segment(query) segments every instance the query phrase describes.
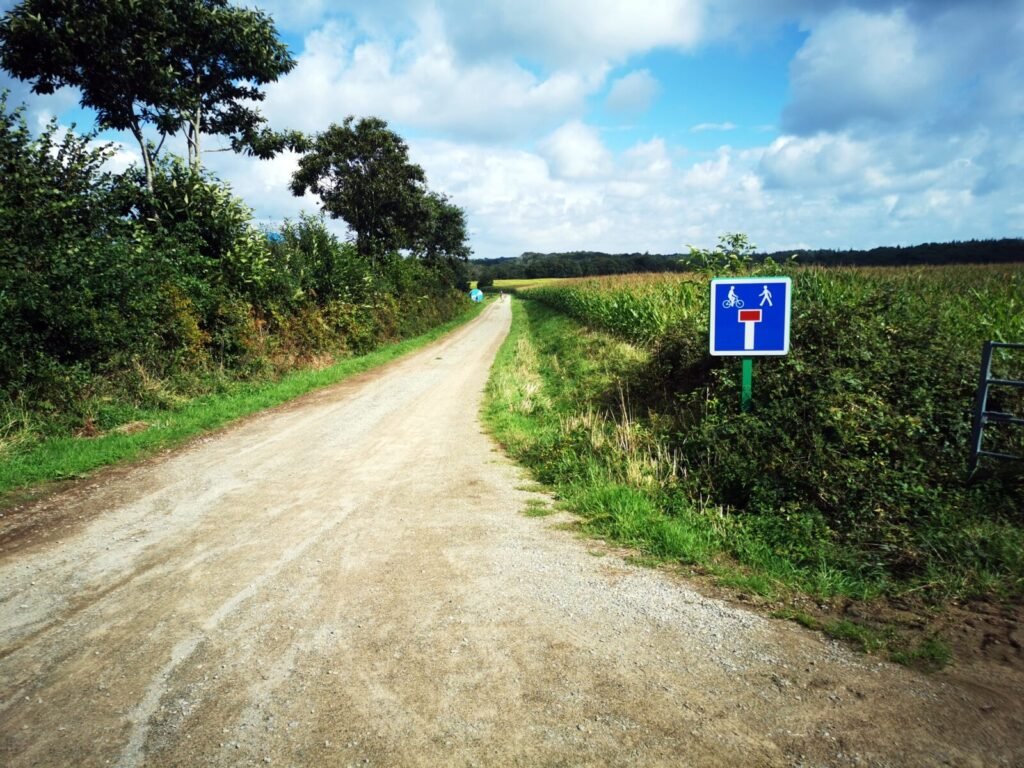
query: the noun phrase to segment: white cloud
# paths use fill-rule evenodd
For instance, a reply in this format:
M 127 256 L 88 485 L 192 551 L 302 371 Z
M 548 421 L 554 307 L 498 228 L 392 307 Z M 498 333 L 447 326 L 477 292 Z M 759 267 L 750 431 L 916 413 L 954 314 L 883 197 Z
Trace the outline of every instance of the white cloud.
M 105 144 L 112 144 L 112 154 L 105 164 L 105 169 L 112 173 L 119 174 L 124 172 L 133 165 L 141 165 L 141 155 L 138 147 L 119 141 L 113 142 L 99 142 Z
M 853 183 L 860 185 L 866 184 L 870 167 L 869 161 L 875 159 L 866 145 L 841 135 L 820 134 L 806 139 L 793 136 L 784 136 L 777 139 L 766 149 L 760 163 L 760 171 L 770 187 L 791 188 L 833 188 Z
M 898 142 L 906 161 L 897 164 L 886 155 L 884 143 L 872 144 L 845 137 L 814 141 L 789 136 L 767 147 L 742 150 L 726 147 L 681 169 L 670 158 L 685 154 L 659 139 L 639 143 L 617 155 L 602 151 L 604 173 L 581 176 L 558 175 L 539 153 L 437 142 L 414 145 L 431 181 L 466 207 L 478 257 L 513 256 L 525 251 L 597 250 L 679 252 L 689 243 L 711 247 L 722 232 L 745 231 L 762 249 L 779 250 L 807 245 L 843 248 L 990 236 L 1020 223 L 1019 196 L 980 198 L 970 191 L 980 172 L 971 155 L 985 144 L 979 137 L 962 143 L 950 159 L 926 155 L 940 151 L 936 143 L 917 156 L 907 149 L 918 142 L 908 134 Z M 771 179 L 765 169 L 773 163 L 781 164 Z M 588 143 L 595 137 L 583 126 Z
M 607 62 L 620 62 L 655 47 L 692 48 L 702 37 L 705 0 L 647 0 L 641 5 L 625 3 L 620 0 L 494 0 L 482 3 L 477 0 L 380 0 L 370 4 L 361 0 L 298 0 L 294 3 L 281 0 L 263 0 L 257 4 L 271 12 L 280 28 L 299 31 L 312 27 L 316 19 L 352 18 L 369 36 L 394 35 L 410 37 L 426 18 L 434 18 L 438 30 L 449 40 L 461 61 L 476 61 L 524 57 L 547 68 L 603 66 Z
M 921 45 L 917 30 L 901 10 L 882 15 L 872 15 L 856 10 L 843 10 L 827 18 L 812 34 L 791 64 L 791 83 L 793 98 L 782 116 L 785 126 L 799 133 L 842 128 L 854 120 L 875 119 L 885 122 L 897 121 L 909 114 L 918 113 L 932 100 L 941 70 L 931 52 Z
M 758 170 L 769 189 L 813 191 L 852 199 L 893 195 L 923 195 L 940 189 L 951 195 L 972 194 L 981 185 L 992 182 L 987 176 L 994 161 L 989 150 L 990 138 L 984 130 L 952 140 L 909 131 L 859 140 L 845 134 L 821 134 L 807 138 L 786 135 L 777 139 L 763 152 Z M 1000 184 L 1014 183 L 1005 177 Z M 1012 164 L 1014 157 L 1012 153 L 1007 156 Z
M 301 211 L 315 213 L 320 211 L 319 199 L 310 192 L 298 199 L 289 190 L 290 179 L 298 164 L 298 158 L 294 153 L 285 152 L 270 160 L 254 160 L 231 153 L 225 153 L 208 156 L 207 167 L 216 173 L 218 177 L 229 183 L 234 193 L 250 207 L 257 222 L 274 228 L 284 219 L 296 219 Z M 344 222 L 339 221 L 331 228 L 340 235 L 348 231 Z
M 326 0 L 261 0 L 256 4 L 272 17 L 279 31 L 305 30 L 322 22 L 326 13 L 331 9 L 331 3 Z
M 1007 212 L 1007 216 L 1011 226 L 1014 230 L 1019 232 L 1024 231 L 1024 204 L 1019 204 L 1009 208 Z
M 38 129 L 44 126 L 55 114 L 65 121 L 65 115 L 77 106 L 79 99 L 79 90 L 67 87 L 58 89 L 53 94 L 43 95 L 32 94 L 31 83 L 15 79 L 0 68 L 0 94 L 7 90 L 7 110 L 11 111 L 23 105 L 26 107 L 25 118 L 28 124 Z M 91 127 L 91 115 L 81 121 L 80 129 L 85 130 Z
M 642 69 L 631 72 L 613 82 L 606 101 L 608 108 L 613 111 L 622 113 L 635 112 L 643 112 L 651 106 L 660 89 L 658 82 L 647 69 Z
M 435 130 L 474 139 L 502 139 L 544 130 L 583 111 L 584 97 L 602 83 L 605 71 L 560 71 L 541 78 L 511 61 L 480 62 L 463 66 L 448 43 L 425 27 L 421 36 L 399 43 L 359 40 L 349 26 L 330 24 L 309 34 L 295 70 L 270 88 L 263 110 L 275 125 L 288 125 L 305 130 L 319 130 L 349 114 L 378 116 L 414 130 Z
M 1024 116 L 1021 0 L 993 2 L 984 14 L 977 4 L 947 0 L 853 0 L 840 6 L 805 0 L 774 3 L 734 0 L 713 4 L 659 0 L 643 5 L 575 0 L 500 0 L 495 2 L 388 0 L 372 3 L 339 0 L 322 6 L 335 20 L 310 31 L 297 70 L 271 89 L 265 110 L 275 124 L 318 130 L 348 114 L 379 114 L 408 136 L 412 158 L 427 170 L 430 185 L 466 208 L 473 248 L 479 257 L 512 256 L 527 250 L 682 251 L 687 243 L 711 247 L 723 231 L 746 231 L 761 248 L 778 249 L 807 245 L 842 248 L 1019 233 L 1024 215 L 1024 144 L 1012 126 Z M 742 39 L 796 21 L 808 36 L 791 68 L 790 101 L 781 114 L 785 134 L 766 146 L 744 149 L 724 147 L 703 156 L 658 137 L 656 127 L 630 148 L 613 151 L 587 117 L 587 101 L 607 89 L 607 107 L 645 108 L 655 88 L 668 92 L 671 83 L 654 68 L 629 71 L 613 83 L 605 82 L 611 69 L 658 47 L 692 51 L 712 39 Z M 225 155 L 236 190 L 260 211 L 295 211 L 316 202 L 295 200 L 287 193 L 288 161 L 252 166 Z M 733 122 L 706 123 L 691 128 L 698 132 L 735 130 Z
M 545 159 L 535 153 L 509 148 L 499 148 L 483 145 L 431 140 L 412 143 L 413 157 L 425 167 L 433 186 L 449 194 L 466 209 L 475 254 L 480 257 L 513 256 L 528 250 L 549 250 L 555 242 L 567 248 L 582 247 L 585 243 L 599 241 L 607 225 L 601 221 L 602 193 L 594 184 L 572 183 L 553 177 Z
M 704 0 L 646 0 L 641 4 L 625 3 L 618 0 L 502 0 L 487 3 L 465 0 L 445 3 L 447 25 L 452 41 L 461 54 L 471 58 L 495 55 L 525 56 L 549 66 L 591 66 L 595 63 L 618 62 L 656 47 L 691 48 L 701 39 Z
M 688 242 L 711 247 L 723 231 L 745 231 L 764 249 L 810 245 L 848 247 L 1020 233 L 1024 219 L 1024 144 L 1019 129 L 1024 113 L 1024 14 L 1020 0 L 850 0 L 841 4 L 807 0 L 653 0 L 638 5 L 612 0 L 376 0 L 264 0 L 282 30 L 305 35 L 295 70 L 270 88 L 261 108 L 273 126 L 318 131 L 350 114 L 381 116 L 407 138 L 413 160 L 426 168 L 430 185 L 465 208 L 477 256 L 515 255 L 525 250 L 680 251 Z M 777 35 L 781 24 L 798 25 L 806 39 L 790 66 L 789 103 L 775 105 L 784 135 L 753 148 L 722 147 L 709 154 L 685 146 L 686 126 L 657 124 L 657 109 L 642 115 L 656 97 L 686 99 L 662 66 L 672 51 L 697 58 L 707 42 L 745 45 Z M 314 198 L 295 199 L 287 189 L 296 158 L 287 154 L 266 163 L 219 152 L 206 160 L 268 223 L 318 207 Z M 736 131 L 736 144 L 757 139 L 754 126 L 777 115 L 748 116 L 742 105 L 725 113 L 734 120 L 693 124 L 690 133 Z M 56 113 L 67 123 L 78 93 L 68 90 L 48 100 L 33 96 L 29 120 Z M 637 117 L 625 131 L 592 122 L 601 106 Z M 120 135 L 119 168 L 135 156 L 130 139 Z M 628 134 L 635 142 L 625 149 L 615 141 Z M 16 94 L 28 96 L 28 86 L 15 82 Z M 610 71 L 624 75 L 608 83 Z
M 562 126 L 540 143 L 540 153 L 548 163 L 554 177 L 565 179 L 592 179 L 605 176 L 611 168 L 612 161 L 611 155 L 602 142 L 598 133 L 594 128 L 577 121 L 573 121 Z
M 670 153 L 664 140 L 660 138 L 655 138 L 648 141 L 638 143 L 627 150 L 623 154 L 623 164 L 625 173 L 631 179 L 641 178 L 651 180 L 667 179 L 672 172 L 672 161 Z
M 707 132 L 709 131 L 724 132 L 735 130 L 738 126 L 731 122 L 726 121 L 721 123 L 701 123 L 691 127 L 690 131 L 694 133 Z
M 954 0 L 911 0 L 903 4 L 888 0 L 864 0 L 836 10 L 822 6 L 814 13 L 804 9 L 809 36 L 790 66 L 792 99 L 783 112 L 783 126 L 788 132 L 810 135 L 818 131 L 838 131 L 857 126 L 874 131 L 912 127 L 951 134 L 981 125 L 1010 124 L 1024 117 L 1024 91 L 1018 86 L 1024 76 L 1024 4 L 1019 0 L 996 0 L 983 4 Z

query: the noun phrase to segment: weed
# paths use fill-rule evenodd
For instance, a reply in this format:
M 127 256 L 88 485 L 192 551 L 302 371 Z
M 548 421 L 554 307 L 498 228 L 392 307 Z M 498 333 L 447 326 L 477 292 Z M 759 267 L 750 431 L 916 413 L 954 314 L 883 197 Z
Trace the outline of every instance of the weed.
M 821 627 L 825 633 L 835 638 L 849 643 L 866 653 L 873 653 L 885 648 L 888 642 L 888 634 L 875 629 L 846 619 L 826 622 Z
M 639 563 L 688 563 L 712 575 L 720 585 L 774 599 L 801 593 L 825 600 L 841 596 L 861 601 L 912 594 L 935 605 L 948 598 L 983 594 L 1012 598 L 1024 590 L 1024 536 L 1019 515 L 1024 488 L 1019 475 L 987 476 L 971 487 L 963 481 L 964 447 L 978 356 L 972 342 L 993 330 L 982 317 L 1017 323 L 1001 314 L 988 315 L 954 287 L 970 284 L 987 296 L 988 306 L 1004 306 L 1020 288 L 1020 279 L 993 267 L 923 270 L 812 270 L 794 272 L 794 283 L 807 303 L 791 359 L 759 362 L 759 400 L 753 414 L 739 414 L 737 367 L 706 359 L 706 309 L 697 310 L 701 289 L 682 276 L 574 281 L 554 291 L 531 289 L 513 304 L 513 328 L 495 363 L 484 416 L 499 441 L 571 512 L 580 516 L 585 533 L 631 547 Z M 791 617 L 868 651 L 920 668 L 938 668 L 949 651 L 940 638 L 912 645 L 893 628 Z M 649 343 L 649 331 L 624 333 L 634 344 L 597 329 L 623 329 L 633 315 L 622 291 L 651 297 L 659 290 L 682 297 L 663 338 Z M 502 376 L 531 382 L 530 399 L 544 408 L 520 408 L 521 387 L 502 384 Z M 604 314 L 588 328 L 563 313 L 585 318 L 595 306 Z M 935 317 L 925 316 L 939 294 L 950 297 Z M 908 318 L 896 324 L 890 310 Z M 808 328 L 813 319 L 826 327 Z
M 549 490 L 548 487 L 536 482 L 530 482 L 515 486 L 517 490 L 528 492 L 545 492 Z
M 897 663 L 926 671 L 938 671 L 945 667 L 952 659 L 952 652 L 947 642 L 937 635 L 930 635 L 911 648 L 904 650 L 895 650 L 890 653 L 890 659 Z
M 795 622 L 808 629 L 819 632 L 822 628 L 822 623 L 814 617 L 805 612 L 789 608 L 785 608 L 774 611 L 771 615 L 776 618 Z
M 651 555 L 633 554 L 623 558 L 626 563 L 637 566 L 647 568 L 655 568 L 663 565 L 665 560 Z
M 547 502 L 535 499 L 531 499 L 526 502 L 524 513 L 527 517 L 543 517 L 551 515 L 555 512 Z

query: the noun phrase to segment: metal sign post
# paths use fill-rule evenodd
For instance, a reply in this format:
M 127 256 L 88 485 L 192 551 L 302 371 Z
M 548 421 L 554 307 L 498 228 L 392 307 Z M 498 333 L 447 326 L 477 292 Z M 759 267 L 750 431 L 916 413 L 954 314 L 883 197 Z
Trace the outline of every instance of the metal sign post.
M 791 279 L 787 277 L 732 278 L 722 277 L 711 280 L 709 345 L 711 356 L 738 356 L 742 358 L 741 408 L 744 413 L 750 410 L 752 398 L 753 356 L 785 356 L 789 350 L 791 303 Z

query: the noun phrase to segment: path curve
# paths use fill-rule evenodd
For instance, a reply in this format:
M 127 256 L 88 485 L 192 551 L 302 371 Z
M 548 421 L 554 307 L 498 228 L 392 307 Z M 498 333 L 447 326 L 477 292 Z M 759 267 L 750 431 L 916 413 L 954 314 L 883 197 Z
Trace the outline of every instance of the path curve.
M 471 324 L 418 353 L 135 467 L 108 472 L 0 522 L 0 534 L 35 514 L 58 521 L 59 539 L 44 536 L 0 552 L 0 764 L 10 766 L 675 765 L 1012 765 L 1024 762 L 1019 708 L 992 705 L 994 691 L 970 691 L 847 651 L 822 636 L 705 598 L 676 579 L 631 565 L 543 519 L 520 514 L 530 499 L 544 501 L 486 437 L 476 417 L 489 366 L 510 324 L 509 302 L 496 302 Z

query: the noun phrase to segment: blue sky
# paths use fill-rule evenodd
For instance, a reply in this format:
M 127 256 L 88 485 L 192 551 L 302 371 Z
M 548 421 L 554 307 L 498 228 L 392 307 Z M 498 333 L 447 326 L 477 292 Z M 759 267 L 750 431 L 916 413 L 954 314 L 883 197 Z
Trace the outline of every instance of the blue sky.
M 1024 0 L 644 0 L 446 0 L 261 0 L 299 62 L 294 71 L 268 89 L 262 109 L 274 127 L 319 131 L 351 114 L 381 116 L 409 142 L 412 158 L 426 169 L 430 186 L 446 193 L 467 212 L 473 249 L 479 257 L 513 256 L 527 250 L 684 251 L 687 245 L 711 246 L 725 232 L 745 232 L 763 250 L 809 247 L 856 248 L 959 239 L 1024 236 Z M 314 198 L 293 199 L 286 187 L 297 158 L 288 154 L 266 162 L 213 152 L 205 159 L 268 226 L 318 206 Z M 0 76 L 36 122 L 55 114 L 62 123 L 90 124 L 72 92 L 34 98 L 25 85 Z M 107 135 L 121 146 L 115 162 L 124 166 L 136 157 L 130 136 Z

